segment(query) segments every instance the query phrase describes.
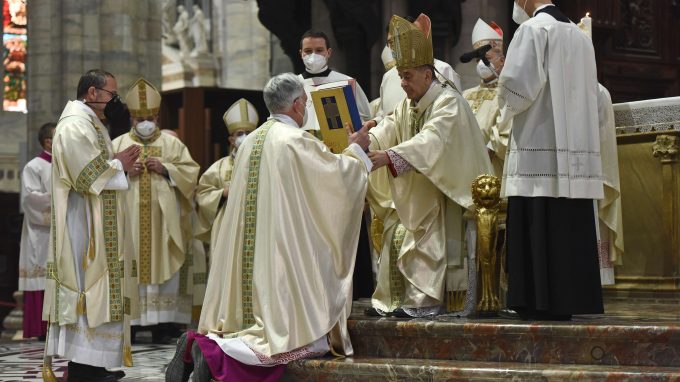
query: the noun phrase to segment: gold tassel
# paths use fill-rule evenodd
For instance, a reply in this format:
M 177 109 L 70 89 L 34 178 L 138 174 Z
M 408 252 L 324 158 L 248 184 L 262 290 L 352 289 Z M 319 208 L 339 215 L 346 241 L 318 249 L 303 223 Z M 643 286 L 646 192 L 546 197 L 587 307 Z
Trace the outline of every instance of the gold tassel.
M 43 381 L 48 382 L 59 382 L 57 378 L 53 372 L 51 365 L 44 363 L 42 367 L 42 375 Z
M 93 261 L 95 258 L 95 246 L 94 229 L 94 225 L 92 221 L 90 224 L 89 251 L 88 249 L 89 255 L 89 259 Z
M 85 315 L 86 312 L 85 297 L 84 293 L 80 293 L 79 296 L 77 304 L 77 314 L 80 315 Z
M 133 365 L 131 346 L 127 345 L 125 345 L 123 349 L 123 363 L 125 367 L 132 367 Z

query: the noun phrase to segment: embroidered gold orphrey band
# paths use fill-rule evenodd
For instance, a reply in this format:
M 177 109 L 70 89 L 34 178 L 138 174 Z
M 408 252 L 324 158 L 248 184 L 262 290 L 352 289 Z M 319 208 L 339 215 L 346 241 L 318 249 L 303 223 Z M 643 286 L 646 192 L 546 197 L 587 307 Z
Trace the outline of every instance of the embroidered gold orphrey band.
M 151 283 L 151 225 L 151 174 L 145 167 L 143 171 L 139 176 L 139 225 L 140 229 L 139 236 L 139 263 L 139 267 L 140 273 L 139 282 L 145 284 Z M 149 157 L 162 157 L 162 147 L 158 146 L 148 146 L 143 143 L 140 159 L 144 164 Z
M 253 274 L 257 213 L 257 200 L 259 181 L 259 176 L 263 144 L 270 128 L 276 121 L 272 119 L 264 124 L 256 133 L 255 141 L 249 159 L 248 175 L 245 201 L 244 234 L 242 257 L 242 307 L 243 315 L 242 324 L 244 329 L 252 326 L 255 322 L 253 314 Z
M 404 277 L 398 268 L 397 261 L 404 238 L 406 233 L 406 229 L 402 224 L 398 224 L 394 232 L 392 240 L 390 244 L 389 260 L 390 276 L 390 297 L 391 301 L 390 312 L 400 307 L 402 303 L 405 290 L 404 281 Z

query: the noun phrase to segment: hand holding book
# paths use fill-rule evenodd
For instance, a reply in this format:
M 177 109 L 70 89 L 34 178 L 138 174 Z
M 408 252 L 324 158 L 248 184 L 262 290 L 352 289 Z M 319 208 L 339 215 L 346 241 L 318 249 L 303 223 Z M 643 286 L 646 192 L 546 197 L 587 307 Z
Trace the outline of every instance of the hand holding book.
M 365 125 L 358 131 L 354 132 L 354 130 L 349 123 L 345 123 L 345 127 L 347 131 L 348 135 L 348 143 L 350 144 L 355 143 L 359 145 L 365 152 L 368 152 L 368 148 L 370 144 L 370 139 L 368 135 L 369 126 Z

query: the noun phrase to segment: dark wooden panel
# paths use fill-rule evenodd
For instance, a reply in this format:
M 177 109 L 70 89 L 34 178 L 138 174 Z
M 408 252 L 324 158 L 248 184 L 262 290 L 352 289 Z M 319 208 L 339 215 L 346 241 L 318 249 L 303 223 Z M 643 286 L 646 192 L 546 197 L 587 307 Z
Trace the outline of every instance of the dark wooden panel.
M 592 11 L 593 23 L 593 41 L 596 52 L 599 81 L 609 89 L 614 102 L 620 102 L 680 95 L 680 38 L 677 37 L 680 18 L 680 0 L 563 0 L 555 2 L 571 19 L 577 22 L 588 11 Z
M 19 193 L 0 193 L 0 228 L 0 263 L 0 301 L 4 303 L 15 303 L 12 295 L 18 288 L 19 247 L 23 220 L 22 216 L 19 212 Z M 0 305 L 0 323 L 12 308 L 4 305 Z
M 163 100 L 161 107 L 161 126 L 176 130 L 181 140 L 185 143 L 193 158 L 201 167 L 201 171 L 205 171 L 216 159 L 226 155 L 228 151 L 228 134 L 222 118 L 227 109 L 240 98 L 244 98 L 254 104 L 260 117 L 260 124 L 264 122 L 269 115 L 264 103 L 261 91 L 234 89 L 210 88 L 185 88 L 185 89 L 162 92 Z

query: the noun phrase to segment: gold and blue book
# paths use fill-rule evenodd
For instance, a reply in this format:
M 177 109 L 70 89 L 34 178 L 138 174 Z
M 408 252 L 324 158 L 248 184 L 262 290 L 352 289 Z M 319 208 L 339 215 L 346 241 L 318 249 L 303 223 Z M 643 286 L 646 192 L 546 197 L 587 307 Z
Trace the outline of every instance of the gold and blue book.
M 339 154 L 348 146 L 348 135 L 344 125 L 347 123 L 356 131 L 360 129 L 362 124 L 357 105 L 355 99 L 353 89 L 354 80 L 348 81 L 339 81 L 318 86 L 311 94 L 312 99 L 320 130 L 319 129 L 320 137 L 330 150 L 334 153 Z

